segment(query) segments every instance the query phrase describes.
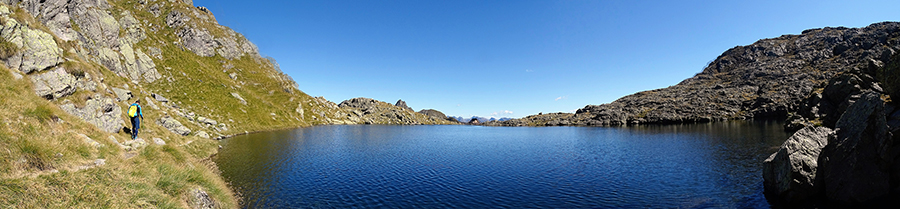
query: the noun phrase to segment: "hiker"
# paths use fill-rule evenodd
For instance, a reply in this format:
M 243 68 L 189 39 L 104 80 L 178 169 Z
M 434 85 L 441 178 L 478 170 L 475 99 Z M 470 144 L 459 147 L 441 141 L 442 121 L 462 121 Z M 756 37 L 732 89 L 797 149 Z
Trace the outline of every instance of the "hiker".
M 136 100 L 133 104 L 131 104 L 128 110 L 128 116 L 129 116 L 131 120 L 132 126 L 131 135 L 132 133 L 132 139 L 136 139 L 138 134 L 138 130 L 140 127 L 140 121 L 144 119 L 143 118 L 142 109 L 140 105 L 140 100 Z M 140 119 L 137 119 L 139 115 Z

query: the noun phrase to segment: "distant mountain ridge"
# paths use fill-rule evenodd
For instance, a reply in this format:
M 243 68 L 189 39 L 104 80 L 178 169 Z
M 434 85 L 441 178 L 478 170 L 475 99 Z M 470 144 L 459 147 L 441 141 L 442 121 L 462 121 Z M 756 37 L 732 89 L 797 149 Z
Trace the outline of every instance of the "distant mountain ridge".
M 824 82 L 840 72 L 848 71 L 870 59 L 885 61 L 900 50 L 900 22 L 881 22 L 862 28 L 831 27 L 804 30 L 801 35 L 785 35 L 775 38 L 763 39 L 746 46 L 738 46 L 726 51 L 709 64 L 702 72 L 675 85 L 665 88 L 640 92 L 620 98 L 608 104 L 588 105 L 572 114 L 568 113 L 533 115 L 520 119 L 487 124 L 503 126 L 553 126 L 566 125 L 589 126 L 613 126 L 635 124 L 657 124 L 702 122 L 757 118 L 786 117 L 788 113 L 796 110 L 803 99 L 816 89 L 821 89 Z

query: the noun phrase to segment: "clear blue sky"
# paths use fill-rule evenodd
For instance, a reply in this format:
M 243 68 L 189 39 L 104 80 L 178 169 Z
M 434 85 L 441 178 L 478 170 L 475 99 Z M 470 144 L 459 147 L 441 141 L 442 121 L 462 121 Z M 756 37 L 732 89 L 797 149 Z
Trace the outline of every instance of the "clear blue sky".
M 570 112 L 589 104 L 609 103 L 620 97 L 640 91 L 666 87 L 697 74 L 711 61 L 727 49 L 786 34 L 798 34 L 806 29 L 830 26 L 863 27 L 875 22 L 900 20 L 900 1 L 573 1 L 344 1 L 270 1 L 194 0 L 195 5 L 209 8 L 220 23 L 242 33 L 258 46 L 262 55 L 274 57 L 284 71 L 296 80 L 301 90 L 313 96 L 322 96 L 337 103 L 355 97 L 367 97 L 392 103 L 402 98 L 414 109 L 436 109 L 453 116 L 521 117 L 542 112 Z

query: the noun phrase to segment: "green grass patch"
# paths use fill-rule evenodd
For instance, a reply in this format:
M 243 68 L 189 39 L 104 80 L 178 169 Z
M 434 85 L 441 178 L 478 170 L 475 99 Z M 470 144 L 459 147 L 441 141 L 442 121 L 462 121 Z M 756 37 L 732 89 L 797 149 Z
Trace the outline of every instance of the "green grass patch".
M 35 107 L 25 111 L 25 116 L 31 117 L 37 119 L 42 123 L 50 120 L 52 118 L 50 117 L 55 117 L 52 113 L 50 109 L 45 105 L 39 105 Z

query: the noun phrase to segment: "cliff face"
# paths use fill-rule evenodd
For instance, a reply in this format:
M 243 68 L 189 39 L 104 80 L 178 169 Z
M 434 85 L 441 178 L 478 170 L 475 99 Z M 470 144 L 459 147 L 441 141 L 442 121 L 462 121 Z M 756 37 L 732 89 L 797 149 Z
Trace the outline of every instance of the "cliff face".
M 675 123 L 700 122 L 769 117 L 786 117 L 787 113 L 798 109 L 800 102 L 815 89 L 839 72 L 846 71 L 859 64 L 865 64 L 867 59 L 886 60 L 900 49 L 900 22 L 883 22 L 860 28 L 826 28 L 805 30 L 799 35 L 784 35 L 780 37 L 760 40 L 748 46 L 739 46 L 728 50 L 711 62 L 702 72 L 675 85 L 665 88 L 641 92 L 626 96 L 608 104 L 588 105 L 572 114 L 560 114 L 554 117 L 532 115 L 525 118 L 499 123 L 495 125 L 573 125 L 598 126 L 655 123 Z

